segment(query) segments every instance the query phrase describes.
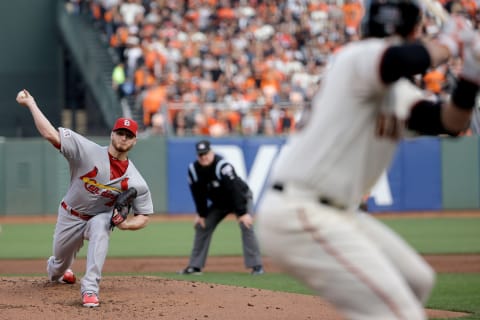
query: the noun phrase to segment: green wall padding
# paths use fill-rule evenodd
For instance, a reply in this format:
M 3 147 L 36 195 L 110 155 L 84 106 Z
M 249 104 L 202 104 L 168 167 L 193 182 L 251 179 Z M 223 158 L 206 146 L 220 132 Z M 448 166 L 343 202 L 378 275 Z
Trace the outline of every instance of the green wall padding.
M 5 151 L 5 140 L 4 138 L 0 138 L 0 216 L 5 215 L 5 205 L 6 201 L 5 194 L 6 183 L 5 172 L 6 171 L 2 169 L 5 167 L 5 160 L 6 156 Z
M 68 189 L 70 181 L 70 173 L 67 160 L 50 143 L 41 138 L 14 139 L 0 140 L 0 189 L 0 215 L 53 215 L 57 214 L 59 204 Z M 149 185 L 152 195 L 155 213 L 165 213 L 167 208 L 166 185 L 166 138 L 156 138 L 139 139 L 130 156 L 136 166 Z M 92 140 L 101 145 L 109 145 L 109 137 L 93 137 Z
M 43 192 L 45 189 L 43 182 L 43 171 L 44 173 L 42 144 L 32 139 L 26 139 L 20 143 L 13 141 L 7 141 L 4 146 L 6 156 L 4 169 L 5 175 L 5 187 L 4 191 L 6 200 L 5 203 L 5 210 L 6 214 L 37 214 L 43 211 L 44 205 L 44 197 Z
M 479 159 L 478 136 L 470 137 L 448 138 L 442 139 L 442 187 L 443 209 L 478 209 L 480 202 L 479 171 Z
M 56 22 L 56 5 L 59 0 L 17 0 L 13 1 L 0 1 L 0 28 L 2 43 L 8 44 L 0 53 L 0 106 L 0 136 L 11 137 L 34 137 L 39 136 L 28 108 L 21 108 L 15 100 L 18 91 L 24 88 L 28 89 L 35 98 L 44 113 L 53 124 L 61 124 L 63 81 L 62 48 Z
M 70 173 L 68 163 L 61 153 L 55 149 L 48 141 L 43 141 L 42 145 L 43 149 L 43 162 L 44 166 L 43 185 L 44 185 L 43 192 L 44 197 L 43 206 L 43 212 L 46 214 L 57 214 L 59 205 L 68 189 L 70 181 Z

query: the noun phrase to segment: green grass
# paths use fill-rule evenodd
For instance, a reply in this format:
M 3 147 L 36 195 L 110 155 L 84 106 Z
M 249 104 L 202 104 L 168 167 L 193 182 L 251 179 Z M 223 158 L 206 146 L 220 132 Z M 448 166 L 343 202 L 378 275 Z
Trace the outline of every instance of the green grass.
M 153 222 L 146 228 L 138 232 L 114 230 L 111 237 L 110 243 L 109 256 L 114 257 L 180 256 L 189 256 L 193 241 L 194 231 L 192 222 Z M 43 258 L 50 255 L 53 238 L 54 224 L 6 224 L 2 226 L 3 231 L 0 235 L 0 259 L 29 258 Z M 210 250 L 211 255 L 242 255 L 239 229 L 235 221 L 226 221 L 220 224 L 214 235 Z M 79 257 L 84 257 L 86 252 L 84 247 L 79 253 Z
M 480 218 L 445 218 L 394 218 L 384 219 L 383 222 L 396 231 L 421 253 L 430 254 L 480 253 Z M 190 253 L 194 232 L 192 221 L 182 222 L 154 222 L 147 228 L 138 232 L 124 232 L 117 230 L 113 232 L 110 244 L 109 257 L 186 256 Z M 480 320 L 480 273 L 478 274 L 439 274 L 436 285 L 427 306 L 427 308 L 471 312 L 472 316 L 461 318 L 461 320 Z M 3 231 L 0 235 L 0 259 L 25 258 L 44 258 L 50 255 L 54 228 L 54 224 L 7 224 L 2 226 Z M 247 273 L 206 273 L 202 276 L 195 277 L 194 280 L 222 284 L 308 294 L 313 294 L 310 290 L 285 274 L 269 274 L 259 277 L 252 277 Z M 236 222 L 228 220 L 220 224 L 214 235 L 210 250 L 210 256 L 242 255 L 239 227 Z M 156 275 L 173 279 L 192 280 L 192 278 L 171 273 L 154 273 Z M 79 253 L 79 257 L 85 257 L 85 247 Z
M 464 218 L 430 218 L 412 219 L 408 218 L 392 219 L 384 219 L 383 222 L 400 234 L 414 247 L 420 252 L 426 254 L 469 253 L 480 253 L 480 218 L 462 217 Z
M 420 252 L 426 254 L 480 253 L 480 218 L 405 218 L 393 219 L 383 219 L 383 222 L 403 236 L 408 242 Z M 116 257 L 174 256 L 188 256 L 191 249 L 194 231 L 192 222 L 188 221 L 180 222 L 153 222 L 145 229 L 138 232 L 123 232 L 117 229 L 113 232 L 110 245 L 109 256 Z M 3 231 L 0 235 L 0 259 L 11 258 L 43 258 L 50 255 L 54 228 L 54 224 L 7 224 L 2 226 Z M 239 229 L 235 221 L 225 221 L 220 224 L 213 237 L 209 255 L 242 255 Z M 85 256 L 85 252 L 83 248 L 78 256 Z
M 434 309 L 439 309 L 455 311 L 470 312 L 474 314 L 470 317 L 461 319 L 463 320 L 480 319 L 480 274 L 437 274 L 438 278 L 431 297 L 428 303 L 428 307 Z

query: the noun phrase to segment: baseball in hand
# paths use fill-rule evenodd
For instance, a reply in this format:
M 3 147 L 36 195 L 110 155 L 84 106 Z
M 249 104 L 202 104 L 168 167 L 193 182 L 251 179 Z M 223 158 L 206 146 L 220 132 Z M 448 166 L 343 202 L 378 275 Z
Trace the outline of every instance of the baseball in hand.
M 20 90 L 22 91 L 19 91 L 17 95 L 17 99 L 20 99 L 27 98 L 27 92 L 26 94 L 25 90 Z

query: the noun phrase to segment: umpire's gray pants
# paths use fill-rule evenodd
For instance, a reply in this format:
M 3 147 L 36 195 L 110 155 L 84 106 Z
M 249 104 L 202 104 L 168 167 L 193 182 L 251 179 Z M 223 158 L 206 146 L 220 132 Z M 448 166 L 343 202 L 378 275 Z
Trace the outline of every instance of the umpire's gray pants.
M 209 212 L 205 220 L 205 228 L 204 228 L 198 224 L 195 225 L 195 234 L 193 247 L 190 259 L 189 266 L 203 269 L 205 265 L 212 236 L 215 229 L 220 222 L 228 215 L 228 211 L 215 208 L 210 208 Z M 253 226 L 249 228 L 245 227 L 243 223 L 239 223 L 241 230 L 243 254 L 246 268 L 251 268 L 258 265 L 262 265 L 261 255 L 258 243 Z

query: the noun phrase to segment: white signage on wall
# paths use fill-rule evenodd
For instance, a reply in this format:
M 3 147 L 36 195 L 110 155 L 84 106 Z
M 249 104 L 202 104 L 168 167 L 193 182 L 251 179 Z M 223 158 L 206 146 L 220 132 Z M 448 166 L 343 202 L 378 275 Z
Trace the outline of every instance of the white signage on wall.
M 260 146 L 256 154 L 255 159 L 252 165 L 250 172 L 247 174 L 245 159 L 243 151 L 239 146 L 231 145 L 215 145 L 211 147 L 215 152 L 221 155 L 233 165 L 238 175 L 248 183 L 253 193 L 254 199 L 254 203 L 256 203 L 268 176 L 270 169 L 279 150 L 279 145 L 264 145 Z
M 252 190 L 254 197 L 254 203 L 256 203 L 268 177 L 271 167 L 281 147 L 277 145 L 261 145 L 258 149 L 253 163 L 250 172 L 247 174 L 245 159 L 242 148 L 240 146 L 232 145 L 213 145 L 212 147 L 214 151 L 227 159 L 234 167 L 238 175 L 247 182 Z M 388 179 L 387 172 L 384 172 L 379 179 L 373 188 L 370 195 L 378 206 L 391 206 L 393 203 L 393 197 Z

